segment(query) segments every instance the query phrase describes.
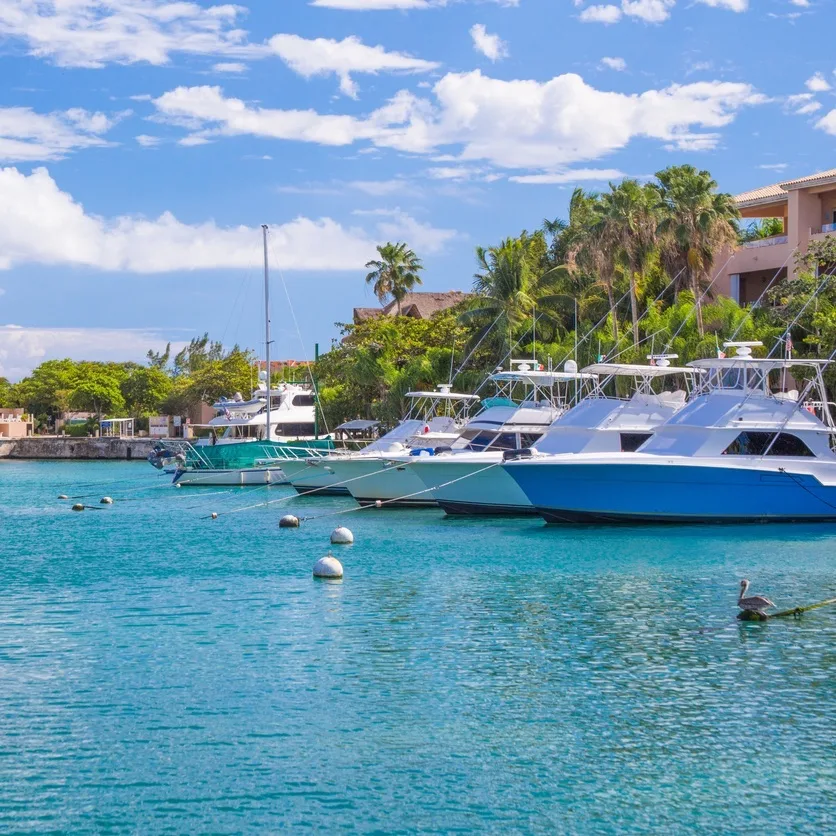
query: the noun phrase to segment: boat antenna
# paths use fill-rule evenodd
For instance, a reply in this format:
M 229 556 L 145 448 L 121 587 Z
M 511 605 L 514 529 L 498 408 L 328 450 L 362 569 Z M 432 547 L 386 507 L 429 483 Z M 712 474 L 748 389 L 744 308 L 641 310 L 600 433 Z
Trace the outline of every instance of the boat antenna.
M 270 441 L 272 437 L 271 416 L 271 326 L 270 317 L 269 284 L 268 250 L 267 243 L 268 225 L 262 224 L 263 238 L 264 270 L 265 329 L 266 387 L 267 391 L 266 414 L 266 440 Z

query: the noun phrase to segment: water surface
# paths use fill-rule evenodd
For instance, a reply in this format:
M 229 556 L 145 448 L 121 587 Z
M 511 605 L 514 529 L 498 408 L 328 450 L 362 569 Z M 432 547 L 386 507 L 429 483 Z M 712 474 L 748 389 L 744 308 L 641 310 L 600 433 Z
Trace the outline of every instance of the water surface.
M 297 499 L 239 513 L 232 509 L 287 494 L 287 489 L 174 489 L 146 464 L 4 462 L 0 468 L 0 831 L 9 832 L 262 832 L 275 830 L 489 832 L 824 832 L 831 826 L 836 797 L 836 607 L 766 624 L 738 624 L 734 619 L 737 584 L 745 576 L 780 605 L 792 606 L 836 596 L 836 527 L 801 525 L 705 528 L 555 528 L 533 520 L 448 520 L 438 511 L 371 510 L 308 521 L 298 530 L 278 530 L 281 513 L 323 514 L 353 507 L 348 499 Z M 355 531 L 356 545 L 334 548 L 347 570 L 342 584 L 313 581 L 310 568 L 328 549 L 328 533 L 340 523 Z M 57 494 L 115 497 L 114 506 L 74 514 Z

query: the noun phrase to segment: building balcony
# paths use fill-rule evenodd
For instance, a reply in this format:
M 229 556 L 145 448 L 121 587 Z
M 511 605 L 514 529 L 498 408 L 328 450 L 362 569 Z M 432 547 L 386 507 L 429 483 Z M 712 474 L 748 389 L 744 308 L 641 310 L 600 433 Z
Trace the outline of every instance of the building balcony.
M 820 240 L 828 235 L 836 233 L 836 223 L 831 223 L 829 224 L 825 224 L 818 228 L 812 228 L 810 231 L 810 237 L 814 240 Z
M 788 236 L 784 234 L 778 236 L 774 236 L 766 238 L 753 240 L 745 243 L 743 247 L 747 249 L 752 249 L 779 245 L 788 243 Z
M 736 250 L 726 268 L 727 274 L 740 274 L 763 270 L 776 270 L 783 266 L 789 265 L 792 250 L 787 235 L 781 235 L 749 242 Z

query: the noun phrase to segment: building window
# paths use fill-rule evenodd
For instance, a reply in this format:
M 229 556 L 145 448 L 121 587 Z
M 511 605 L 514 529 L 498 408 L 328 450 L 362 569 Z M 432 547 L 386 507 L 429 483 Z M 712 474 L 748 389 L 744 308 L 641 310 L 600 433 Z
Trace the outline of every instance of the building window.
M 621 447 L 621 452 L 635 452 L 647 439 L 651 437 L 652 433 L 620 433 Z
M 814 457 L 813 453 L 802 440 L 792 434 L 784 433 L 777 434 L 777 439 L 775 433 L 746 431 L 742 433 L 723 451 L 723 455 L 735 455 L 758 456 L 766 454 L 772 456 L 797 457 Z

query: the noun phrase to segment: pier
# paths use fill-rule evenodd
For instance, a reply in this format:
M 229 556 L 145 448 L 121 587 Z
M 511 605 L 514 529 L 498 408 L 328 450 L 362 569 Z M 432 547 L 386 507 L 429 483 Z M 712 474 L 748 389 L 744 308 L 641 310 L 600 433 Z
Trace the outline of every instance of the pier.
M 79 438 L 51 436 L 47 437 L 32 436 L 18 439 L 0 439 L 0 459 L 87 460 L 145 460 L 156 440 L 149 438 Z

